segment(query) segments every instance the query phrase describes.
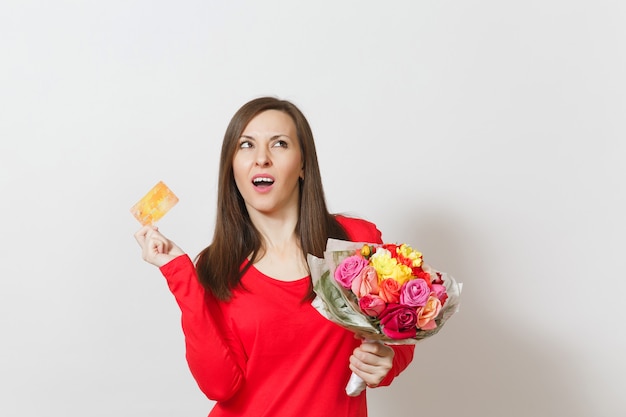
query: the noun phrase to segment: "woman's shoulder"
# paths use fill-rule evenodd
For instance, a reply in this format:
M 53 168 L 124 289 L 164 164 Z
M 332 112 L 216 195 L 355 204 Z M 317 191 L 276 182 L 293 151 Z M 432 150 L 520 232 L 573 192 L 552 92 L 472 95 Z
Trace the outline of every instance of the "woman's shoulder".
M 340 215 L 335 215 L 335 218 L 339 224 L 343 227 L 351 241 L 358 242 L 382 243 L 382 234 L 375 224 L 367 220 L 359 218 L 352 217 L 342 214 Z

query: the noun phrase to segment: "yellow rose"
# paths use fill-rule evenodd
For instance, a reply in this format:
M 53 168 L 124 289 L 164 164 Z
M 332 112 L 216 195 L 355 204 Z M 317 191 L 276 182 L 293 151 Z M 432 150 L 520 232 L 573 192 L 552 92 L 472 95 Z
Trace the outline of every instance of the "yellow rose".
M 390 278 L 395 280 L 401 285 L 409 281 L 412 277 L 412 272 L 411 268 L 405 265 L 397 264 L 392 270 L 390 274 L 383 278 Z
M 392 258 L 390 253 L 387 249 L 378 248 L 376 252 L 370 259 L 370 263 L 376 270 L 381 281 L 383 278 L 392 274 L 394 269 L 397 264 L 396 259 Z
M 411 260 L 413 267 L 417 267 L 421 266 L 423 256 L 421 252 L 416 251 L 412 248 L 406 244 L 402 244 L 398 249 L 398 253 L 404 257 Z

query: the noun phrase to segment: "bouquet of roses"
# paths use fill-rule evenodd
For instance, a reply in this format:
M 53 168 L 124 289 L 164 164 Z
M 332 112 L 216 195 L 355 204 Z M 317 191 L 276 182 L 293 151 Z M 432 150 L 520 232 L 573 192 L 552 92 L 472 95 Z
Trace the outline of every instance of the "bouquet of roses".
M 404 344 L 413 343 L 436 334 L 444 324 L 458 309 L 462 285 L 447 274 L 436 270 L 423 262 L 423 255 L 406 244 L 384 244 L 358 243 L 329 239 L 323 259 L 308 255 L 308 261 L 316 297 L 312 304 L 323 316 L 367 340 L 383 342 L 389 344 Z M 349 395 L 357 395 L 365 386 L 354 374 L 347 388 Z

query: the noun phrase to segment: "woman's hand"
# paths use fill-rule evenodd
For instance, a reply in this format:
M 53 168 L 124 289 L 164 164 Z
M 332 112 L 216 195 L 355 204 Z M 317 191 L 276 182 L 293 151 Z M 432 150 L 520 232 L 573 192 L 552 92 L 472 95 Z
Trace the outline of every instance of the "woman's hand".
M 145 226 L 135 233 L 135 238 L 142 249 L 142 257 L 145 261 L 154 265 L 160 267 L 184 253 L 181 249 L 159 232 L 157 227 L 153 226 Z
M 392 368 L 393 362 L 393 358 L 395 354 L 394 350 L 390 347 L 378 342 L 365 342 L 358 346 L 354 351 L 350 358 L 350 369 L 364 381 L 371 388 L 378 386 Z

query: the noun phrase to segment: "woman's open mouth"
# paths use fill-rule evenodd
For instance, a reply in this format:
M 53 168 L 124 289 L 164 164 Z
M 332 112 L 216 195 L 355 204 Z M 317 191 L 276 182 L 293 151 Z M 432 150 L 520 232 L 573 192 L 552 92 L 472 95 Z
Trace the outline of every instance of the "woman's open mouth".
M 261 189 L 265 189 L 273 185 L 275 181 L 273 177 L 266 175 L 258 175 L 254 177 L 253 176 L 252 183 L 256 188 Z

